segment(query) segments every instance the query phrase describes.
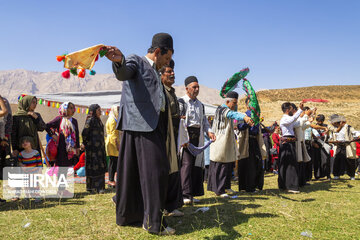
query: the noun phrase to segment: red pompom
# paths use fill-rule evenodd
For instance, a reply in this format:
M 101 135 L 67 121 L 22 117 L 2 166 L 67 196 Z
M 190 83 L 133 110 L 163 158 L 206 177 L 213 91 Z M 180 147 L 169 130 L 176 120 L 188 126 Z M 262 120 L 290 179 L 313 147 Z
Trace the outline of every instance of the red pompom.
M 85 76 L 85 69 L 81 69 L 78 74 L 79 79 L 80 78 L 84 78 Z
M 66 79 L 69 79 L 70 77 L 70 70 L 65 70 L 67 71 L 62 72 L 62 77 Z
M 97 55 L 95 59 L 95 62 L 98 61 L 99 57 L 99 55 Z
M 65 58 L 65 56 L 56 56 L 57 61 L 60 62 L 64 60 Z

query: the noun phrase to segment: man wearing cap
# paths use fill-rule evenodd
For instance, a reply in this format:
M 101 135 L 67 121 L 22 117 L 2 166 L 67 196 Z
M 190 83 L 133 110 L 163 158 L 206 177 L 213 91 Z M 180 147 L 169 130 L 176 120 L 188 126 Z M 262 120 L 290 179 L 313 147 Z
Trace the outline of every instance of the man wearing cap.
M 161 79 L 164 86 L 166 95 L 168 100 L 168 104 L 170 109 L 172 124 L 172 130 L 174 134 L 174 140 L 176 143 L 178 136 L 178 132 L 180 120 L 180 115 L 179 104 L 175 93 L 175 89 L 171 86 L 175 83 L 174 65 L 174 61 L 172 59 L 169 64 L 164 66 L 160 69 Z M 179 217 L 185 214 L 177 209 L 181 208 L 183 204 L 183 200 L 181 188 L 181 182 L 179 170 L 179 164 L 177 154 L 175 149 L 175 156 L 171 156 L 171 152 L 168 151 L 168 158 L 175 157 L 177 162 L 177 170 L 169 174 L 167 196 L 165 204 L 165 215 Z
M 197 78 L 194 76 L 190 76 L 185 79 L 186 95 L 179 99 L 180 114 L 185 117 L 185 124 L 189 137 L 189 142 L 198 147 L 204 145 L 204 132 L 206 132 L 211 140 L 215 141 L 216 137 L 212 131 L 205 115 L 204 105 L 197 99 L 199 92 L 199 86 Z M 191 154 L 189 150 L 185 148 L 182 155 L 180 172 L 182 189 L 184 204 L 192 204 L 194 200 L 193 196 L 200 196 L 204 195 L 203 178 L 204 157 L 202 152 L 195 157 Z
M 337 180 L 346 172 L 349 176 L 351 180 L 355 180 L 356 162 L 356 144 L 357 143 L 353 142 L 354 138 L 355 129 L 346 123 L 346 118 L 343 116 L 335 114 L 330 116 L 330 121 L 332 125 L 329 127 L 330 133 L 330 139 L 329 143 L 333 143 L 335 145 L 334 149 L 334 156 L 333 171 L 334 179 Z
M 282 135 L 279 152 L 279 166 L 278 185 L 279 189 L 295 194 L 300 193 L 299 188 L 299 176 L 300 172 L 299 165 L 297 161 L 296 152 L 296 140 L 294 130 L 299 124 L 297 120 L 300 116 L 304 108 L 302 101 L 299 105 L 299 109 L 294 113 L 292 104 L 290 102 L 286 102 L 281 105 L 281 108 L 284 114 L 280 121 L 280 127 L 283 135 Z
M 112 61 L 113 70 L 117 79 L 123 81 L 122 94 L 119 110 L 118 129 L 123 131 L 118 161 L 116 194 L 113 199 L 116 204 L 116 224 L 121 225 L 132 225 L 142 223 L 144 229 L 149 232 L 164 235 L 174 234 L 175 230 L 167 226 L 162 214 L 164 208 L 169 174 L 171 164 L 168 159 L 166 153 L 167 128 L 169 120 L 166 95 L 158 71 L 171 60 L 173 52 L 173 39 L 168 33 L 158 33 L 153 36 L 152 43 L 145 57 L 130 55 L 126 59 L 118 48 L 111 46 L 107 46 L 107 58 Z
M 233 120 L 244 121 L 250 125 L 253 125 L 251 118 L 242 113 L 235 111 L 237 110 L 238 92 L 231 91 L 226 94 L 225 103 L 218 107 L 215 113 L 212 129 L 216 137 L 216 142 L 213 143 L 210 149 L 210 160 L 208 184 L 207 190 L 215 192 L 217 196 L 225 197 L 229 197 L 225 191 L 231 189 L 231 180 L 233 164 L 238 158 L 239 153 L 237 149 L 234 131 Z

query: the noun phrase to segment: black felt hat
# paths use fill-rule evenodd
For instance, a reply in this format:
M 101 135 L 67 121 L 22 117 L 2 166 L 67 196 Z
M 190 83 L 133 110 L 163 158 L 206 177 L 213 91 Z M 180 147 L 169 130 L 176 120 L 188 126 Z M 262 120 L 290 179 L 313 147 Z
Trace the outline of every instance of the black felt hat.
M 166 33 L 158 33 L 154 35 L 152 39 L 152 43 L 151 47 L 155 48 L 159 47 L 160 48 L 166 48 L 172 51 L 173 51 L 173 39 L 170 34 Z
M 185 87 L 186 86 L 191 83 L 194 82 L 198 82 L 197 78 L 194 76 L 190 76 L 186 78 L 184 82 L 185 83 Z
M 239 95 L 237 92 L 233 91 L 229 91 L 226 95 L 227 98 L 233 98 L 238 99 Z

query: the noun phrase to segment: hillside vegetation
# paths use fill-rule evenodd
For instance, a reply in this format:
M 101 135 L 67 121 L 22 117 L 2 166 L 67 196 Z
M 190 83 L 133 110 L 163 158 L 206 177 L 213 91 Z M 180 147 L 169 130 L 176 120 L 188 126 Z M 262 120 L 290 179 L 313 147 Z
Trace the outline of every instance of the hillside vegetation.
M 297 104 L 304 99 L 308 99 L 311 98 L 328 100 L 330 102 L 324 103 L 307 102 L 305 105 L 311 108 L 316 107 L 318 109 L 317 113 L 326 115 L 325 116 L 327 120 L 330 115 L 337 113 L 345 116 L 349 124 L 360 130 L 360 85 L 340 85 L 338 86 L 319 86 L 299 88 L 284 89 L 264 90 L 257 92 L 257 96 L 261 107 L 261 114 L 265 120 L 265 124 L 270 124 L 274 121 L 279 121 L 282 115 L 281 104 L 286 101 L 293 102 Z M 245 111 L 244 99 L 241 99 L 239 106 L 240 111 Z

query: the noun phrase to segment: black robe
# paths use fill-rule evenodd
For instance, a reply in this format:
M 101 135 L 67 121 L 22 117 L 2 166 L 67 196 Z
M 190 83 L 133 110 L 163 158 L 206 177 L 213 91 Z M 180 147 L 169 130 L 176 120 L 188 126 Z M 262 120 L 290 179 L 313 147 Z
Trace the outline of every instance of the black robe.
M 254 192 L 258 187 L 259 191 L 263 189 L 264 179 L 264 171 L 262 158 L 261 153 L 258 142 L 256 138 L 250 137 L 249 140 L 249 157 L 242 159 L 238 161 L 238 175 L 239 191 L 244 190 L 248 192 Z
M 105 190 L 105 173 L 107 168 L 105 147 L 104 132 L 104 126 L 99 118 L 95 117 L 91 117 L 86 120 L 84 128 L 82 132 L 83 143 L 85 146 L 85 154 L 86 158 L 85 162 L 86 182 L 86 186 L 88 191 L 94 190 L 96 191 Z
M 300 169 L 298 161 L 297 163 L 296 155 L 295 142 L 288 142 L 280 145 L 279 158 L 279 168 L 278 183 L 279 189 L 286 190 L 293 190 L 298 191 L 299 189 L 300 184 L 299 180 L 300 176 Z

